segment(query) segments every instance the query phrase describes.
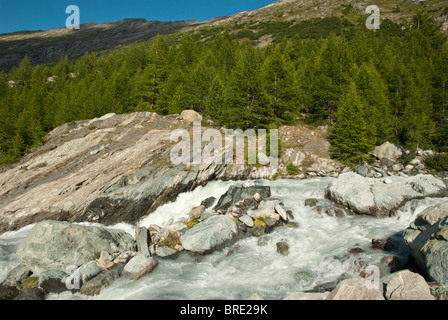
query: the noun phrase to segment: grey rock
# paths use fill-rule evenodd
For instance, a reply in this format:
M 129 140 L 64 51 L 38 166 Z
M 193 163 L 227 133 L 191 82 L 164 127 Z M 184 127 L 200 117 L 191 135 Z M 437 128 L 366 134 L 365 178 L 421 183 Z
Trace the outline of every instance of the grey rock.
M 428 208 L 421 212 L 405 231 L 403 236 L 411 251 L 411 254 L 417 264 L 423 272 L 433 280 L 444 284 L 448 284 L 448 201 Z
M 32 287 L 20 292 L 14 300 L 34 301 L 37 300 L 44 300 L 45 296 L 45 291 L 42 289 L 36 287 Z
M 59 293 L 67 290 L 67 287 L 64 280 L 67 276 L 68 275 L 64 272 L 57 270 L 52 270 L 48 271 L 40 272 L 38 286 L 47 292 L 54 293 Z
M 354 278 L 352 279 L 346 279 L 341 281 L 333 291 L 327 296 L 326 300 L 385 300 L 380 290 L 374 287 L 367 286 L 366 284 L 367 280 L 363 278 Z
M 135 236 L 137 248 L 138 252 L 148 256 L 150 256 L 149 246 L 151 242 L 151 239 L 149 231 L 146 227 L 138 227 L 140 228 L 136 228 L 136 234 Z
M 99 274 L 102 270 L 97 266 L 96 261 L 89 261 L 80 266 L 79 270 L 80 272 L 82 283 L 88 282 L 88 281 L 92 279 Z
M 242 200 L 253 197 L 257 192 L 261 195 L 263 199 L 271 196 L 271 190 L 269 186 L 230 186 L 226 193 L 222 195 L 219 199 L 217 204 L 213 209 L 218 210 L 226 205 L 230 206 L 237 203 Z
M 408 200 L 426 197 L 436 197 L 446 195 L 448 191 L 447 187 L 442 180 L 430 175 L 419 175 L 411 177 L 390 176 L 391 183 L 385 184 L 380 180 L 370 178 L 366 178 L 354 173 L 343 173 L 336 179 L 328 184 L 326 191 L 326 197 L 336 203 L 349 208 L 354 212 L 358 214 L 364 214 L 376 216 L 386 216 L 395 215 L 397 209 L 401 207 Z
M 67 266 L 74 265 L 79 266 L 98 257 L 99 254 L 103 251 L 111 253 L 121 250 L 135 250 L 135 243 L 133 237 L 129 234 L 121 231 L 109 230 L 104 228 L 71 224 L 67 222 L 49 221 L 43 221 L 35 225 L 24 240 L 19 245 L 17 251 L 17 257 L 20 263 L 27 268 L 37 274 L 39 274 L 44 271 L 55 270 L 65 271 Z
M 9 286 L 2 284 L 0 286 L 0 301 L 3 300 L 12 300 L 18 296 L 20 292 L 20 290 L 15 286 Z
M 429 287 L 424 278 L 420 275 L 416 273 L 412 272 L 408 270 L 403 270 L 405 271 L 400 271 L 392 275 L 392 276 L 388 282 L 386 288 L 385 296 L 387 300 L 435 300 L 435 298 L 431 295 Z
M 289 255 L 289 246 L 287 242 L 281 241 L 276 243 L 277 251 L 280 254 L 285 256 Z
M 191 252 L 203 254 L 211 251 L 220 249 L 224 246 L 237 238 L 239 229 L 236 222 L 231 218 L 226 215 L 219 215 L 217 216 L 213 216 L 197 224 L 185 232 L 180 238 L 180 240 L 184 249 Z
M 120 277 L 123 270 L 125 264 L 118 264 L 116 267 L 110 270 L 104 271 L 100 273 L 95 277 L 89 281 L 83 284 L 80 290 L 82 294 L 93 296 L 99 294 L 103 288 L 110 286 L 114 281 Z
M 163 258 L 168 257 L 172 257 L 178 253 L 179 251 L 173 248 L 165 247 L 157 247 L 155 254 L 159 257 Z
M 150 112 L 136 112 L 129 114 L 108 114 L 98 118 L 79 121 L 72 125 L 66 124 L 55 129 L 48 134 L 46 143 L 22 159 L 22 163 L 4 169 L 0 175 L 0 233 L 21 228 L 26 225 L 46 220 L 54 220 L 78 222 L 97 222 L 107 226 L 122 222 L 136 224 L 145 216 L 155 211 L 159 206 L 175 200 L 180 193 L 191 191 L 199 186 L 203 186 L 211 180 L 244 180 L 255 174 L 267 178 L 273 172 L 264 172 L 248 165 L 221 164 L 201 165 L 173 165 L 170 156 L 172 145 L 170 138 L 174 128 L 191 130 L 190 124 L 180 120 L 176 115 L 161 116 Z M 90 151 L 104 144 L 104 150 L 94 156 Z M 94 125 L 96 129 L 88 130 L 89 125 Z M 45 162 L 47 166 L 37 166 Z
M 212 206 L 216 200 L 216 198 L 212 196 L 210 197 L 209 197 L 205 199 L 201 202 L 201 205 L 205 206 L 206 209 Z
M 203 117 L 197 112 L 193 110 L 183 110 L 180 116 L 183 120 L 191 122 L 196 121 L 202 121 Z
M 194 208 L 190 211 L 189 216 L 190 219 L 199 219 L 206 209 L 204 205 L 200 205 L 200 206 Z
M 280 205 L 275 205 L 274 210 L 275 208 L 275 210 L 280 216 L 282 220 L 287 222 L 288 220 L 288 216 L 286 210 Z
M 260 205 L 255 209 L 251 209 L 247 211 L 247 214 L 255 220 L 256 219 L 262 218 L 266 218 L 270 216 L 275 213 L 276 213 L 276 209 L 274 208 L 280 204 L 280 200 L 265 200 L 260 203 Z
M 376 147 L 372 154 L 374 156 L 378 159 L 380 159 L 380 160 L 384 158 L 390 160 L 394 162 L 396 161 L 405 155 L 403 148 L 388 142 L 386 142 L 381 145 Z
M 151 272 L 155 269 L 158 264 L 157 260 L 151 257 L 146 256 L 142 254 L 139 254 L 131 259 L 125 266 L 122 273 L 123 276 L 136 280 Z
M 254 226 L 254 222 L 252 218 L 249 216 L 245 214 L 241 216 L 238 219 L 246 225 L 247 227 L 252 228 Z
M 4 280 L 2 284 L 2 285 L 10 287 L 18 287 L 21 285 L 21 281 L 27 278 L 31 275 L 32 272 L 27 268 L 19 264 L 19 265 L 12 269 L 8 274 Z

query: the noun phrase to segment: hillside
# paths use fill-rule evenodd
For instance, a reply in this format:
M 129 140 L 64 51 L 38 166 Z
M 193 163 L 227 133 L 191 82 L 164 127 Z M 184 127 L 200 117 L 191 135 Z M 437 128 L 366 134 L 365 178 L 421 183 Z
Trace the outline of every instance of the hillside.
M 368 5 L 375 4 L 380 8 L 383 28 L 396 29 L 408 25 L 412 16 L 417 12 L 422 12 L 442 23 L 442 30 L 448 30 L 448 6 L 444 0 L 420 1 L 405 0 L 397 1 L 390 0 L 372 1 L 311 0 L 280 0 L 258 10 L 241 12 L 231 16 L 218 17 L 205 22 L 191 21 L 163 22 L 140 19 L 127 19 L 120 21 L 100 24 L 92 23 L 82 24 L 80 30 L 69 30 L 62 28 L 45 31 L 25 31 L 0 35 L 0 70 L 8 70 L 15 66 L 27 55 L 33 65 L 56 61 L 63 57 L 77 57 L 86 52 L 110 50 L 135 41 L 151 41 L 157 34 L 170 35 L 172 41 L 178 41 L 186 31 L 191 33 L 193 38 L 207 42 L 221 31 L 228 30 L 234 38 L 252 41 L 260 46 L 279 41 L 285 37 L 317 38 L 321 36 L 327 37 L 330 33 L 350 32 L 355 26 L 364 24 L 367 16 L 365 9 Z

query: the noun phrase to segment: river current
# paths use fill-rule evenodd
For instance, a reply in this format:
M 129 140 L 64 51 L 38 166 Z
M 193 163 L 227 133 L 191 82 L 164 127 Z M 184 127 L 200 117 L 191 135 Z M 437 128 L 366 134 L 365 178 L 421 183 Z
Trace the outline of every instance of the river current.
M 175 201 L 159 207 L 156 211 L 140 221 L 139 226 L 148 226 L 153 223 L 166 228 L 179 218 L 188 217 L 189 210 L 199 205 L 201 201 L 211 196 L 218 198 L 233 184 L 251 183 L 271 186 L 272 197 L 282 200 L 285 208 L 291 210 L 300 227 L 294 228 L 285 226 L 277 228 L 272 232 L 261 237 L 246 237 L 226 248 L 204 256 L 192 256 L 184 253 L 175 258 L 158 258 L 159 264 L 153 272 L 136 281 L 120 278 L 94 298 L 75 293 L 68 292 L 47 295 L 46 299 L 190 299 L 194 300 L 213 299 L 247 299 L 256 293 L 265 299 L 281 299 L 294 292 L 315 291 L 337 281 L 344 277 L 352 277 L 368 266 L 381 266 L 380 260 L 391 253 L 372 249 L 372 239 L 395 237 L 398 247 L 393 254 L 403 259 L 407 259 L 408 249 L 400 239 L 400 234 L 415 218 L 419 213 L 429 206 L 448 200 L 448 198 L 430 198 L 409 201 L 398 212 L 397 216 L 388 218 L 379 218 L 351 215 L 343 217 L 335 217 L 319 214 L 303 203 L 309 198 L 324 198 L 325 188 L 333 178 L 313 178 L 302 180 L 283 180 L 269 181 L 265 180 L 230 182 L 214 181 L 203 187 L 198 187 L 193 191 L 179 195 Z M 17 231 L 4 233 L 0 237 L 0 282 L 4 279 L 9 271 L 18 264 L 15 253 L 20 242 L 27 234 L 32 226 L 27 226 Z M 289 244 L 289 254 L 285 256 L 278 254 L 276 244 L 280 240 Z M 135 226 L 124 224 L 118 224 L 109 228 L 125 230 L 133 235 Z M 348 252 L 356 247 L 360 252 L 353 255 Z

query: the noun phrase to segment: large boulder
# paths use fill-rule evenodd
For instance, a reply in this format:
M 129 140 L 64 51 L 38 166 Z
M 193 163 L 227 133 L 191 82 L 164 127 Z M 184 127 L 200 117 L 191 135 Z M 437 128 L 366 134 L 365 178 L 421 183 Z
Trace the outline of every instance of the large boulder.
M 398 272 L 391 277 L 386 286 L 386 290 L 385 295 L 387 300 L 435 300 L 435 298 L 431 295 L 429 286 L 428 285 L 423 277 L 417 273 L 412 272 L 408 270 L 405 270 Z
M 181 114 L 181 118 L 186 121 L 192 122 L 195 121 L 202 121 L 203 117 L 197 112 L 193 110 L 183 110 Z
M 407 200 L 429 197 L 435 197 L 447 195 L 447 186 L 444 181 L 431 175 L 419 175 L 410 177 L 392 176 L 385 179 L 376 179 L 364 177 L 356 173 L 348 172 L 341 175 L 329 184 L 326 190 L 326 197 L 336 203 L 350 208 L 354 213 L 371 215 L 376 216 L 388 216 L 395 215 L 397 209 L 401 207 Z
M 428 208 L 421 213 L 417 217 L 404 232 L 404 239 L 410 248 L 412 256 L 419 267 L 428 276 L 433 280 L 448 285 L 448 201 Z
M 219 199 L 217 204 L 214 209 L 217 210 L 224 207 L 228 207 L 242 200 L 249 198 L 253 198 L 256 193 L 260 194 L 262 199 L 267 198 L 271 196 L 271 190 L 269 186 L 240 186 L 232 185 Z
M 20 263 L 27 268 L 37 274 L 50 270 L 59 270 L 65 272 L 68 266 L 79 266 L 98 257 L 102 251 L 113 253 L 122 251 L 135 250 L 135 244 L 133 236 L 123 231 L 112 230 L 93 226 L 86 226 L 56 221 L 42 221 L 35 225 L 24 240 L 19 245 L 17 251 L 17 257 Z
M 197 224 L 193 227 L 185 232 L 180 238 L 180 240 L 185 250 L 196 253 L 204 254 L 221 248 L 237 238 L 239 229 L 236 222 L 230 217 L 226 215 L 220 215 L 216 216 L 213 216 Z
M 351 279 L 346 279 L 340 282 L 334 290 L 327 296 L 326 300 L 385 300 L 380 290 L 374 287 L 373 285 L 369 286 L 368 280 L 363 278 L 355 278 Z
M 405 151 L 400 147 L 396 145 L 389 142 L 386 142 L 381 145 L 376 147 L 374 151 L 371 153 L 372 155 L 380 160 L 385 159 L 395 162 L 396 161 L 405 155 Z

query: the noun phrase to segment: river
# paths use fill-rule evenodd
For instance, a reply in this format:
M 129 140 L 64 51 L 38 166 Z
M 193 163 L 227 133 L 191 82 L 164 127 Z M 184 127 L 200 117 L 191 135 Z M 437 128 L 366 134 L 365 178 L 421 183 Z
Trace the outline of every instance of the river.
M 381 258 L 392 253 L 372 249 L 371 239 L 395 236 L 398 249 L 393 254 L 403 259 L 407 259 L 408 249 L 400 239 L 400 234 L 420 212 L 429 206 L 448 200 L 448 198 L 429 198 L 410 201 L 403 206 L 395 217 L 379 218 L 352 215 L 343 217 L 331 217 L 324 214 L 321 215 L 304 205 L 306 198 L 323 198 L 326 186 L 333 178 L 328 177 L 299 180 L 291 180 L 230 182 L 214 181 L 203 187 L 198 187 L 193 191 L 179 195 L 174 202 L 161 206 L 153 213 L 141 220 L 139 225 L 148 227 L 150 223 L 166 227 L 179 218 L 188 216 L 189 211 L 203 200 L 211 196 L 218 198 L 233 184 L 251 183 L 271 186 L 272 197 L 282 200 L 285 208 L 293 211 L 294 221 L 299 223 L 299 228 L 281 227 L 259 238 L 248 237 L 238 241 L 229 247 L 205 256 L 191 256 L 183 253 L 175 259 L 165 258 L 158 258 L 159 264 L 155 270 L 138 281 L 133 281 L 123 278 L 117 280 L 97 296 L 89 297 L 76 293 L 47 294 L 47 299 L 194 299 L 247 299 L 256 293 L 266 299 L 281 299 L 292 293 L 313 290 L 336 282 L 343 277 L 351 277 L 368 266 L 381 266 Z M 9 271 L 18 264 L 15 254 L 18 245 L 33 226 L 28 226 L 20 230 L 0 235 L 0 281 L 2 281 Z M 280 241 L 286 241 L 289 246 L 289 254 L 285 256 L 278 254 L 275 244 Z M 134 235 L 134 226 L 126 224 L 117 224 L 111 228 L 124 230 Z M 354 248 L 361 248 L 363 252 L 352 254 L 348 252 Z

